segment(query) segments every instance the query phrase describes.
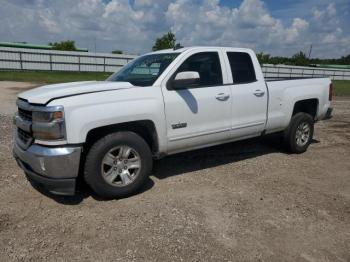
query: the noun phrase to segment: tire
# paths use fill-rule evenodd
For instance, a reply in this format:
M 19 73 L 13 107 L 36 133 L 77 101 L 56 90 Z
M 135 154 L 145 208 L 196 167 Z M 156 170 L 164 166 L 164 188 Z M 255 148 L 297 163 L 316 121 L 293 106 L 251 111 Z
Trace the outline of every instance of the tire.
M 84 178 L 86 182 L 98 196 L 109 199 L 114 198 L 120 198 L 132 195 L 139 191 L 146 181 L 152 169 L 153 162 L 151 150 L 145 140 L 135 133 L 131 132 L 117 132 L 106 135 L 93 144 L 88 153 L 85 161 L 84 170 Z
M 305 152 L 309 146 L 311 142 L 313 137 L 314 127 L 314 121 L 311 115 L 301 112 L 296 114 L 292 117 L 291 121 L 288 127 L 284 133 L 284 143 L 288 151 L 299 154 Z

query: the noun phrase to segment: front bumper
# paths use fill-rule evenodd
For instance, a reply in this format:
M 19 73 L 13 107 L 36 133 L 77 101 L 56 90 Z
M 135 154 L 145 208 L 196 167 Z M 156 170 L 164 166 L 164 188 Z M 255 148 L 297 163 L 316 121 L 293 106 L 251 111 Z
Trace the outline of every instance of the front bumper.
M 79 171 L 81 147 L 47 147 L 34 144 L 24 151 L 16 142 L 13 151 L 14 156 L 18 164 L 24 171 L 28 179 L 43 186 L 52 193 L 63 195 L 72 195 L 75 193 L 76 181 Z

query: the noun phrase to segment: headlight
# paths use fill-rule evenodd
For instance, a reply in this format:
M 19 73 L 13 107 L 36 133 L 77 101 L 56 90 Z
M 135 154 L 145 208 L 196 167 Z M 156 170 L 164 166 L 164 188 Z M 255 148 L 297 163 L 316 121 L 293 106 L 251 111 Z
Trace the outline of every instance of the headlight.
M 65 125 L 63 109 L 59 111 L 33 111 L 32 118 L 33 123 L 32 124 L 32 129 L 34 138 L 41 140 L 61 140 L 65 138 Z
M 32 118 L 33 122 L 51 122 L 55 120 L 58 120 L 63 119 L 63 112 L 61 111 L 49 112 L 33 111 Z

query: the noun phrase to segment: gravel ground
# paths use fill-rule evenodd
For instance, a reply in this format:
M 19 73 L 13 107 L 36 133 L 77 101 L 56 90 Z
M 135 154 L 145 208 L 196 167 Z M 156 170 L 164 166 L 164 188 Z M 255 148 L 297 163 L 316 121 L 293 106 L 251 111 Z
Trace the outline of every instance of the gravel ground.
M 340 98 L 334 102 L 334 119 L 316 124 L 314 142 L 306 153 L 299 155 L 290 155 L 284 152 L 275 138 L 256 139 L 175 155 L 156 162 L 153 174 L 142 193 L 126 199 L 102 201 L 86 190 L 71 198 L 56 197 L 39 192 L 28 183 L 12 157 L 12 122 L 13 106 L 5 106 L 13 102 L 15 93 L 32 85 L 5 82 L 0 84 L 0 199 L 0 261 L 197 261 L 350 261 L 350 99 Z

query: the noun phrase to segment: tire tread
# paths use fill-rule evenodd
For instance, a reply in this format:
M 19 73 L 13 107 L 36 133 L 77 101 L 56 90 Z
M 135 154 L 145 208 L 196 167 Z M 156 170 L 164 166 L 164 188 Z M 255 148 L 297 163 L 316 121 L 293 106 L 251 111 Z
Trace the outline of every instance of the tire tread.
M 311 141 L 313 136 L 314 126 L 314 121 L 311 115 L 303 112 L 299 112 L 292 116 L 289 126 L 287 128 L 284 133 L 284 144 L 286 148 L 289 152 L 300 154 L 306 151 Z M 311 128 L 311 132 L 309 141 L 302 147 L 301 147 L 296 144 L 295 137 L 295 133 L 297 128 L 302 121 L 306 121 L 310 123 Z
M 129 196 L 137 192 L 145 182 L 152 168 L 152 154 L 148 145 L 144 139 L 134 132 L 126 131 L 111 133 L 101 138 L 94 143 L 89 150 L 86 157 L 84 167 L 84 180 L 93 191 L 98 195 L 104 198 L 116 198 Z M 121 144 L 125 143 L 132 144 L 132 146 L 138 148 L 142 163 L 142 166 L 139 175 L 133 183 L 124 187 L 114 187 L 106 183 L 103 179 L 99 171 L 98 171 L 100 164 L 98 160 L 104 152 L 106 148 L 111 147 L 114 143 Z

